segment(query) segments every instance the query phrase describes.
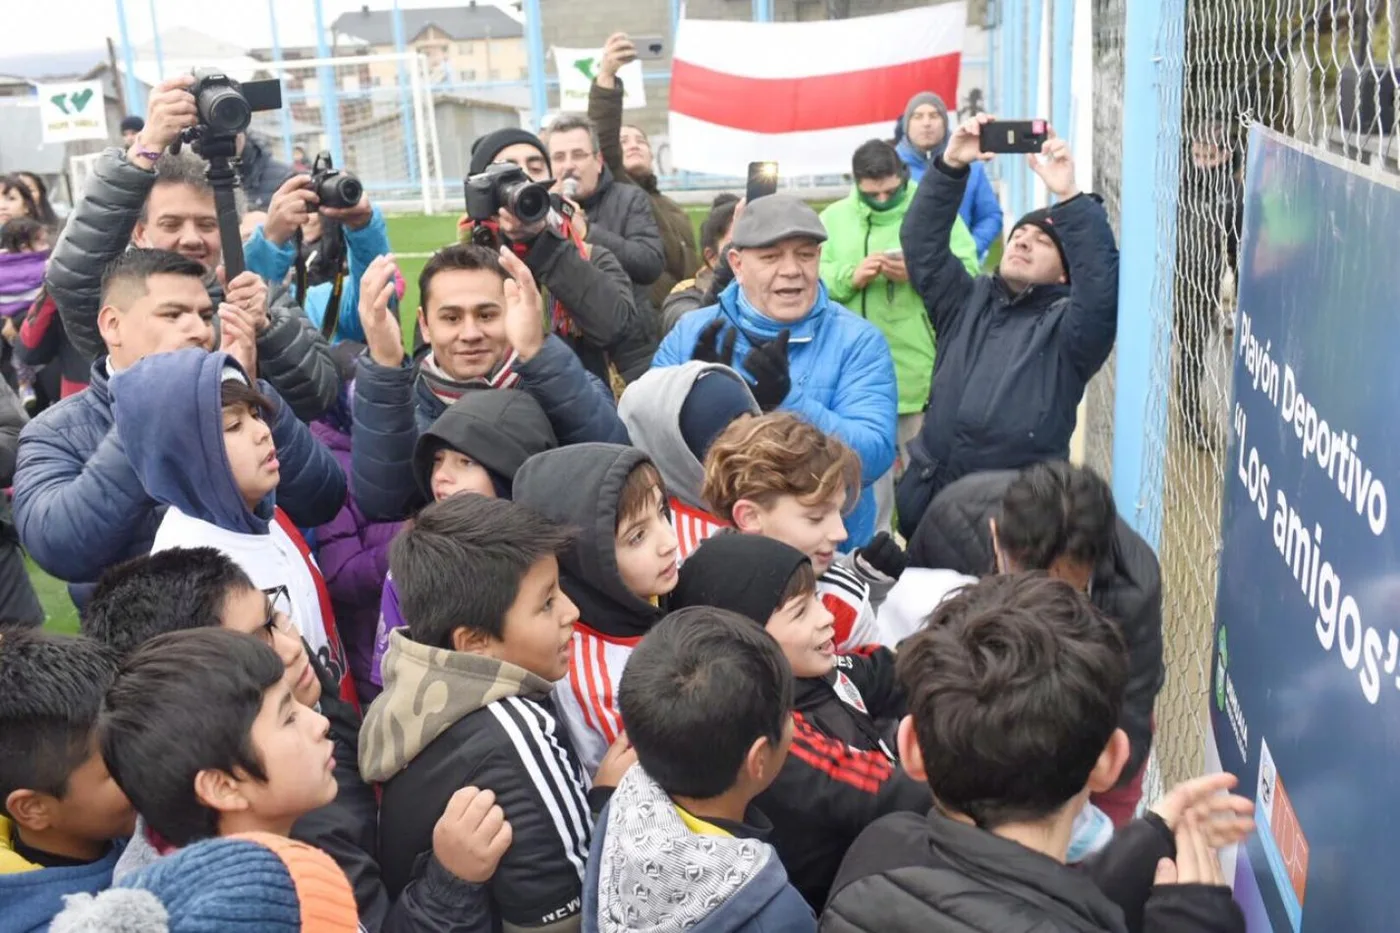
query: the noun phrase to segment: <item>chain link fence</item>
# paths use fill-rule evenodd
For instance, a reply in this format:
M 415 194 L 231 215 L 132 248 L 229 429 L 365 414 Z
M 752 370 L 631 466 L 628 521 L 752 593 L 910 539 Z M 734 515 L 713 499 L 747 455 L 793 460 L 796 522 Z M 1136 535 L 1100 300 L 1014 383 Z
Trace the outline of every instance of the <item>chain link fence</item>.
M 1154 68 L 1162 111 L 1181 114 L 1179 124 L 1160 127 L 1155 168 L 1160 202 L 1177 206 L 1162 213 L 1155 244 L 1157 269 L 1150 308 L 1121 308 L 1120 315 L 1151 314 L 1156 335 L 1171 345 L 1154 356 L 1150 405 L 1141 424 L 1113 424 L 1113 360 L 1091 385 L 1086 400 L 1086 461 L 1106 476 L 1111 476 L 1113 430 L 1145 430 L 1153 458 L 1145 486 L 1162 490 L 1160 553 L 1163 577 L 1165 685 L 1158 701 L 1156 752 L 1148 776 L 1147 799 L 1181 779 L 1200 773 L 1209 731 L 1207 700 L 1219 558 L 1221 493 L 1226 475 L 1236 269 L 1240 246 L 1247 128 L 1255 122 L 1383 172 L 1397 172 L 1396 84 L 1400 73 L 1400 0 L 1162 0 L 1177 10 L 1164 16 L 1157 62 L 1124 62 L 1124 0 L 1093 0 L 1094 181 L 1116 226 L 1119 220 L 1124 68 Z

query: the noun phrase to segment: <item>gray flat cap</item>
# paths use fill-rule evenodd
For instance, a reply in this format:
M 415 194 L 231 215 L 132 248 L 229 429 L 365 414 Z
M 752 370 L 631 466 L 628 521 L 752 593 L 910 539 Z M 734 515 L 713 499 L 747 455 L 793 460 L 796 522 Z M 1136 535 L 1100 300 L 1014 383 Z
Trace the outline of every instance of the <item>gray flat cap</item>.
M 761 198 L 745 206 L 732 231 L 731 246 L 736 249 L 767 247 L 785 239 L 800 237 L 822 242 L 827 240 L 827 233 L 817 213 L 798 197 L 783 193 L 775 193 Z

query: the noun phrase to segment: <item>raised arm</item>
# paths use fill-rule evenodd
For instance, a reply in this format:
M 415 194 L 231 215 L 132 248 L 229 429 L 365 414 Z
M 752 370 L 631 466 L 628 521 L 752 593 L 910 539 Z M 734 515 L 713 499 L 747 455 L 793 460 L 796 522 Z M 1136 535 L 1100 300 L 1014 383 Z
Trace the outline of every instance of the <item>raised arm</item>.
M 605 44 L 598 74 L 590 88 L 588 115 L 595 127 L 600 141 L 600 150 L 605 163 L 619 182 L 627 179 L 622 157 L 620 138 L 623 111 L 624 89 L 616 71 L 635 58 L 635 49 L 625 33 L 614 33 Z

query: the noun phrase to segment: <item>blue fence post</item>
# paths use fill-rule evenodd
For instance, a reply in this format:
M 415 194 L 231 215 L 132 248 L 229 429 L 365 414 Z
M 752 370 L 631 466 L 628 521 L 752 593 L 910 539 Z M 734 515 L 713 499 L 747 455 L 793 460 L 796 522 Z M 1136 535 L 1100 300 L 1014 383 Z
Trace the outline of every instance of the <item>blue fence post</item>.
M 1171 328 L 1179 177 L 1179 138 L 1184 49 L 1184 0 L 1161 0 L 1157 3 L 1125 3 L 1119 299 L 1113 455 L 1113 490 L 1121 515 L 1155 550 L 1160 546 L 1163 512 L 1164 460 L 1167 440 L 1167 405 L 1153 402 L 1156 379 L 1170 379 Z M 1159 243 L 1170 261 L 1158 259 Z
M 290 103 L 285 100 L 279 111 L 282 138 L 284 149 L 283 155 L 287 162 L 291 164 L 294 146 L 292 117 Z M 276 0 L 268 0 L 268 10 L 273 59 L 278 62 L 283 60 L 276 14 Z M 285 89 L 285 83 L 282 79 L 283 73 L 279 71 L 277 78 Z
M 323 120 L 327 135 L 328 147 L 335 165 L 345 167 L 340 127 L 338 91 L 333 67 L 321 64 L 317 70 L 317 80 Z M 325 24 L 322 0 L 314 0 L 317 58 L 326 59 L 331 57 Z
M 400 93 L 400 105 L 403 116 L 405 135 L 405 151 L 410 183 L 416 184 L 419 180 L 419 172 L 416 148 L 416 121 L 410 86 L 407 59 L 400 59 L 397 68 Z M 396 54 L 403 55 L 406 51 L 403 16 L 399 0 L 394 0 L 392 11 L 392 28 Z M 428 95 L 428 109 L 432 109 L 432 97 L 431 86 L 426 86 L 423 92 Z
M 753 20 L 756 22 L 771 22 L 773 19 L 773 0 L 752 0 Z
M 145 94 L 140 82 L 135 73 L 135 65 L 134 54 L 129 35 L 124 0 L 116 0 L 116 8 L 123 59 L 124 74 L 123 79 L 127 110 L 129 115 L 144 115 L 146 109 Z
M 1006 0 L 1004 33 L 1005 45 L 1003 52 L 1008 62 L 1008 76 L 1003 110 L 996 115 L 1001 119 L 1020 119 L 1024 112 L 1024 98 L 1026 58 L 1024 41 L 1025 21 L 1025 0 Z M 1021 216 L 1024 199 L 1024 173 L 1020 164 L 1015 160 L 1003 160 L 1003 175 L 1006 181 L 1009 212 L 1012 217 Z
M 1068 139 L 1071 133 L 1072 67 L 1075 0 L 1052 0 L 1053 6 L 1051 53 L 1051 123 L 1059 136 Z
M 1026 40 L 1027 81 L 1025 102 L 1021 113 L 1022 117 L 1039 117 L 1044 115 L 1039 110 L 1040 91 L 1041 53 L 1043 36 L 1045 0 L 1024 0 L 1028 5 Z M 1031 175 L 1023 160 L 1018 169 L 1024 173 L 1026 201 L 1022 213 L 1031 209 L 1035 188 Z
M 542 126 L 545 113 L 548 108 L 547 81 L 540 0 L 524 0 L 524 21 L 530 79 L 530 92 L 532 120 L 531 132 L 538 132 Z
M 157 68 L 157 80 L 164 80 L 170 76 L 165 71 L 163 49 L 157 17 L 157 0 L 149 0 L 148 6 L 152 25 L 153 45 Z

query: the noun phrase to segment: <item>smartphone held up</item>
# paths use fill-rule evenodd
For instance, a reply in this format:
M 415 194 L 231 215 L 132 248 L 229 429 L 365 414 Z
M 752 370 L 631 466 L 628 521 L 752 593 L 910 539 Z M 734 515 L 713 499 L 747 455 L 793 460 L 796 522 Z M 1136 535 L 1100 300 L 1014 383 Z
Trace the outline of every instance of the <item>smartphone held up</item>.
M 750 162 L 748 166 L 745 194 L 746 203 L 751 203 L 759 198 L 776 193 L 778 185 L 778 163 L 772 161 Z
M 1038 154 L 1049 137 L 1048 123 L 1043 118 L 1019 121 L 1003 120 L 994 120 L 981 125 L 979 147 L 983 153 L 1006 154 L 1022 153 Z

